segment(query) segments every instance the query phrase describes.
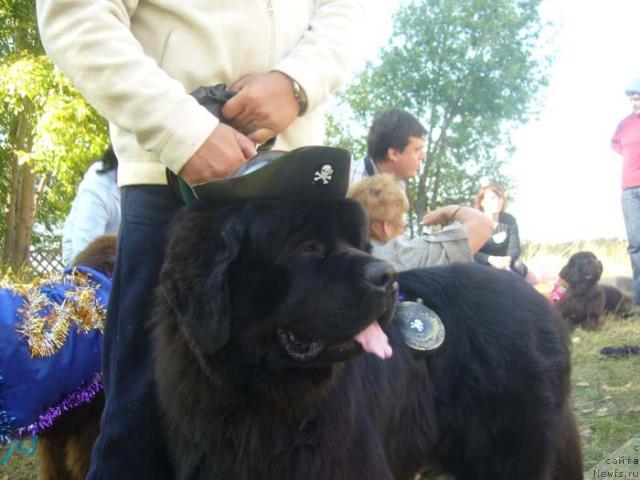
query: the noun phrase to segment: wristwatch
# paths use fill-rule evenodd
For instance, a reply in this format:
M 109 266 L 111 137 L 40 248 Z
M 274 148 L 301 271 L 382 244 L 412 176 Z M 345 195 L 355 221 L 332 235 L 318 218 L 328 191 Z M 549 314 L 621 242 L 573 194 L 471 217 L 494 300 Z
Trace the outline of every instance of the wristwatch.
M 303 87 L 293 78 L 286 73 L 279 70 L 272 70 L 272 72 L 276 72 L 281 74 L 287 77 L 291 83 L 294 97 L 298 105 L 299 109 L 298 116 L 302 116 L 306 111 L 308 107 L 308 98 L 306 93 Z
M 308 99 L 305 91 L 299 83 L 293 78 L 289 77 L 291 81 L 293 89 L 293 93 L 297 103 L 299 107 L 299 112 L 298 116 L 302 116 L 306 112 L 308 105 Z
M 307 94 L 302 87 L 295 78 L 291 78 L 290 76 L 285 73 L 286 77 L 291 81 L 291 87 L 293 87 L 293 95 L 298 103 L 298 116 L 301 117 L 307 110 L 307 106 L 309 105 L 309 101 L 307 98 Z

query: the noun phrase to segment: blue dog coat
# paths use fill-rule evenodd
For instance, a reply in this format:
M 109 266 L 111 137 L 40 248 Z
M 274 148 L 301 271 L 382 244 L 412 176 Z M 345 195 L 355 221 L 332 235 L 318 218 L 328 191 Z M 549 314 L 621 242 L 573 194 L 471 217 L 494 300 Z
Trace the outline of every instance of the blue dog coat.
M 111 280 L 102 273 L 84 266 L 79 266 L 65 271 L 63 276 L 52 280 L 0 289 L 0 441 L 6 441 L 39 433 L 52 425 L 56 418 L 76 406 L 89 401 L 103 388 L 100 380 L 102 333 L 111 284 Z

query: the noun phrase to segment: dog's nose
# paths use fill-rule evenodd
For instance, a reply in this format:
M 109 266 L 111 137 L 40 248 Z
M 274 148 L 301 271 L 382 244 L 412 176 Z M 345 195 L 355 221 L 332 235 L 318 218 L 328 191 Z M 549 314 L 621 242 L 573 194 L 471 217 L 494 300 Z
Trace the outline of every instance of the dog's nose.
M 389 263 L 382 261 L 369 262 L 365 267 L 364 272 L 364 280 L 372 287 L 378 289 L 386 289 L 395 281 L 397 274 L 394 268 Z

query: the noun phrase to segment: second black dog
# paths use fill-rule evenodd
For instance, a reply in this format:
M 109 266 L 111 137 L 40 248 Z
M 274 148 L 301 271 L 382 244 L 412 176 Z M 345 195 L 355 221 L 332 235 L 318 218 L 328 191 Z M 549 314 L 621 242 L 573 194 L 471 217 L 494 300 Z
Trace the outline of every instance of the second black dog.
M 560 276 L 568 285 L 567 292 L 557 305 L 562 315 L 572 327 L 579 326 L 589 330 L 599 329 L 603 322 L 603 314 L 608 313 L 619 315 L 628 315 L 633 305 L 632 299 L 613 286 L 599 284 L 603 269 L 602 264 L 592 252 L 585 251 L 574 254 L 560 272 Z

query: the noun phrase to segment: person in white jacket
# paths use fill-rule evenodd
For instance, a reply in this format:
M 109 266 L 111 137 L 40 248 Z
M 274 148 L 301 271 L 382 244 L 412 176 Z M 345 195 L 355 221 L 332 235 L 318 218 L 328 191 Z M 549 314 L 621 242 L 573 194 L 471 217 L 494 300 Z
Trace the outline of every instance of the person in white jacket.
M 181 205 L 166 185 L 165 166 L 191 184 L 228 177 L 256 153 L 255 145 L 277 136 L 275 148 L 287 150 L 301 146 L 322 143 L 324 131 L 322 106 L 347 73 L 355 27 L 364 14 L 363 0 L 218 0 L 210 2 L 175 0 L 36 0 L 40 34 L 47 53 L 110 124 L 111 138 L 119 163 L 118 182 L 121 187 L 122 220 L 115 273 L 104 339 L 103 367 L 106 401 L 88 479 L 173 478 L 158 416 L 146 324 L 162 260 L 167 225 Z M 223 83 L 239 93 L 222 109 L 229 125 L 220 123 L 188 94 L 196 88 Z
M 102 235 L 117 234 L 121 221 L 120 191 L 117 185 L 117 171 L 118 161 L 110 145 L 101 158 L 90 166 L 83 178 L 79 186 L 70 211 L 65 220 L 62 236 L 62 257 L 65 268 L 69 268 L 72 264 L 75 257 L 87 247 L 93 240 Z

